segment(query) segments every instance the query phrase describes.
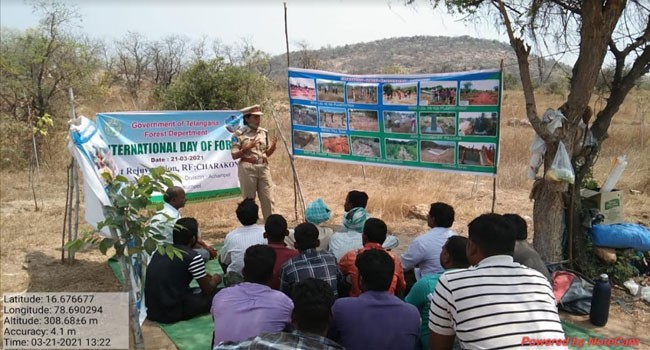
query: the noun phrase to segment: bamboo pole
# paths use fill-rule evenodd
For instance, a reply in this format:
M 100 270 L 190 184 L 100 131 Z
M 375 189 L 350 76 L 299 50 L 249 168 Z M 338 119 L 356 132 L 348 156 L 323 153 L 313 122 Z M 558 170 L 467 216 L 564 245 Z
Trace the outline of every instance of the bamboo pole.
M 74 208 L 75 212 L 74 221 L 74 229 L 72 239 L 75 240 L 78 238 L 79 220 L 80 200 L 80 196 L 79 179 L 78 170 L 75 162 L 73 157 L 72 162 L 72 177 L 73 187 L 75 198 Z M 76 113 L 74 103 L 74 93 L 72 88 L 69 88 L 68 93 L 69 93 L 70 115 L 71 120 L 76 119 Z M 75 255 L 75 251 L 71 249 L 69 257 L 71 262 L 74 260 Z
M 280 125 L 275 114 L 275 109 L 273 109 L 272 113 L 275 124 L 280 135 L 288 155 L 292 170 L 294 183 L 294 211 L 296 222 L 300 218 L 304 219 L 305 204 L 303 195 L 293 156 L 286 140 L 281 130 Z M 286 2 L 283 3 L 284 11 L 285 37 L 287 61 L 287 69 L 290 69 L 290 52 L 289 43 L 288 24 L 287 7 Z M 300 205 L 300 213 L 298 213 L 298 208 Z M 288 80 L 287 83 L 289 85 Z
M 300 182 L 296 168 L 293 155 L 292 155 L 287 141 L 283 133 L 282 133 L 280 125 L 276 116 L 275 109 L 272 109 L 272 117 L 276 125 L 277 131 L 285 147 L 285 149 L 288 155 L 292 170 L 294 183 L 294 188 L 296 195 L 295 216 L 296 220 L 304 219 L 305 203 L 301 187 Z M 298 212 L 298 203 L 301 209 L 300 214 Z
M 286 49 L 287 55 L 287 67 L 290 67 L 290 55 L 288 29 L 287 10 L 287 6 L 285 1 L 284 4 L 284 14 L 285 34 Z
M 500 100 L 499 109 L 497 141 L 497 148 L 495 151 L 495 157 L 494 161 L 495 171 L 493 178 L 492 191 L 492 196 L 491 213 L 495 213 L 496 199 L 497 174 L 496 168 L 497 170 L 497 165 L 498 161 L 500 145 L 500 131 L 502 115 L 501 111 L 501 107 L 503 100 L 503 89 L 504 91 L 503 76 L 504 63 L 503 59 L 500 62 L 501 84 Z
M 73 157 L 70 164 L 67 168 L 67 181 L 66 198 L 66 202 L 65 206 L 63 228 L 62 232 L 61 255 L 61 263 L 65 263 L 65 251 L 64 247 L 66 242 L 65 237 L 66 230 L 68 226 L 69 215 L 70 201 L 71 185 L 70 187 L 71 181 L 71 170 L 74 165 L 74 159 Z

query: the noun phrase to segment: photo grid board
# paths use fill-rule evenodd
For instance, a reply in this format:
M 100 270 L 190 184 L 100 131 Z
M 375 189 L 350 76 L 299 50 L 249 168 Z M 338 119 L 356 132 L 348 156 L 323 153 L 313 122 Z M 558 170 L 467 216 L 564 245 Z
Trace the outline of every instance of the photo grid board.
M 350 75 L 314 70 L 290 68 L 288 74 L 292 148 L 294 156 L 330 161 L 491 175 L 497 174 L 502 91 L 502 71 L 488 70 L 435 74 L 403 75 Z

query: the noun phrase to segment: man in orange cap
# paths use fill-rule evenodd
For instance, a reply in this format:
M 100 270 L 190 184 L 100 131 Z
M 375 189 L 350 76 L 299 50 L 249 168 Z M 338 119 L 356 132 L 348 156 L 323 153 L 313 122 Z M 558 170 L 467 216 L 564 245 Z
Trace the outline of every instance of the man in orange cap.
M 245 126 L 234 133 L 231 151 L 233 160 L 240 159 L 238 170 L 238 174 L 243 198 L 254 198 L 258 195 L 264 219 L 264 222 L 273 212 L 272 183 L 270 168 L 268 164 L 268 158 L 275 152 L 277 141 L 277 136 L 273 136 L 270 144 L 267 130 L 260 127 L 260 118 L 263 114 L 259 105 L 254 105 L 240 110 L 243 113 Z

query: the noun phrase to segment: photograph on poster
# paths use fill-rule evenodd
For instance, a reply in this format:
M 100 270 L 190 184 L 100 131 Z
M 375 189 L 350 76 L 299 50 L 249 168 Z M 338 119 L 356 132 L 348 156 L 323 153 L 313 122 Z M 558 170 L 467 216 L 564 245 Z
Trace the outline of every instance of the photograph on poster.
M 347 93 L 348 103 L 365 104 L 377 104 L 377 98 L 378 84 L 374 83 L 348 83 L 346 87 Z
M 456 158 L 456 142 L 440 141 L 421 141 L 420 156 L 422 162 L 436 163 L 443 164 L 455 164 Z
M 303 105 L 297 104 L 292 104 L 292 123 L 296 125 L 313 126 L 317 126 L 318 122 L 317 113 L 317 108 L 314 106 Z
M 342 154 L 349 155 L 349 141 L 347 135 L 335 134 L 321 133 L 322 151 L 326 153 Z
M 381 154 L 380 139 L 378 138 L 369 137 L 351 136 L 351 147 L 352 155 L 360 156 L 365 157 L 369 157 L 380 158 Z
M 321 128 L 347 129 L 347 124 L 346 111 L 344 108 L 320 107 L 319 110 L 319 119 Z
M 383 84 L 382 88 L 383 96 L 383 101 L 382 99 L 384 105 L 417 105 L 417 83 L 414 82 L 411 83 Z
M 314 79 L 290 77 L 289 79 L 290 91 L 290 97 L 294 99 L 312 100 L 313 102 L 316 98 L 315 87 L 315 83 Z
M 457 81 L 426 81 L 420 83 L 419 103 L 421 106 L 434 105 L 450 105 L 455 106 L 457 97 Z
M 341 102 L 345 102 L 345 87 L 344 82 L 331 80 L 321 79 L 317 79 L 318 96 L 318 100 L 320 101 Z
M 420 133 L 423 134 L 456 135 L 456 114 L 453 112 L 420 112 L 419 122 L 420 128 Z
M 350 109 L 349 112 L 349 122 L 350 130 L 361 131 L 372 131 L 376 132 L 379 131 L 378 114 L 377 110 L 372 110 Z
M 386 158 L 389 159 L 401 160 L 410 161 L 418 161 L 418 141 L 416 140 L 395 139 L 387 138 L 385 140 Z
M 500 82 L 496 79 L 489 80 L 469 80 L 460 82 L 460 96 L 459 98 L 461 106 L 472 105 L 497 105 L 499 100 L 499 90 Z
M 314 132 L 302 131 L 298 130 L 294 130 L 293 135 L 293 140 L 294 148 L 306 151 L 311 151 L 320 152 L 320 144 L 319 140 L 318 133 Z
M 405 133 L 416 134 L 416 112 L 400 111 L 383 111 L 384 127 L 385 133 Z
M 496 136 L 498 124 L 498 113 L 494 112 L 459 112 L 459 136 Z
M 464 142 L 459 142 L 458 151 L 458 164 L 492 167 L 494 166 L 495 155 L 496 151 L 496 143 L 490 143 Z

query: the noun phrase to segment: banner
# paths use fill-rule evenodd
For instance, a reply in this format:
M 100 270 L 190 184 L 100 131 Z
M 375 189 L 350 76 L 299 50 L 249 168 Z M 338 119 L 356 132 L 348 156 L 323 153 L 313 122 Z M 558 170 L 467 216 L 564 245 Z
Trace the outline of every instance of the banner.
M 290 68 L 288 74 L 291 111 L 292 147 L 294 156 L 333 161 L 492 175 L 497 173 L 499 143 L 499 129 L 502 83 L 502 74 L 500 70 L 488 70 L 454 73 L 415 75 L 346 75 L 320 71 Z
M 70 125 L 69 133 L 70 139 L 68 146 L 71 153 L 82 172 L 84 189 L 84 205 L 85 221 L 96 229 L 98 223 L 106 219 L 104 212 L 104 206 L 110 206 L 111 202 L 105 189 L 106 184 L 102 174 L 106 172 L 114 174 L 118 171 L 115 161 L 105 140 L 98 131 L 95 122 L 81 115 L 75 122 Z M 143 284 L 148 256 L 144 253 L 137 253 L 125 258 L 131 264 L 130 275 L 132 285 L 135 291 L 135 303 L 141 325 L 146 319 Z M 108 228 L 104 227 L 99 234 L 105 237 L 112 237 Z
M 240 192 L 237 170 L 237 162 L 233 160 L 231 154 L 232 134 L 243 125 L 241 111 L 167 111 L 163 112 L 143 112 L 101 113 L 97 114 L 97 122 L 99 130 L 106 141 L 115 165 L 115 175 L 122 175 L 132 179 L 150 171 L 146 168 L 162 166 L 181 177 L 188 201 L 195 201 L 219 198 L 220 199 L 238 196 Z M 153 202 L 162 201 L 162 196 L 154 196 Z

